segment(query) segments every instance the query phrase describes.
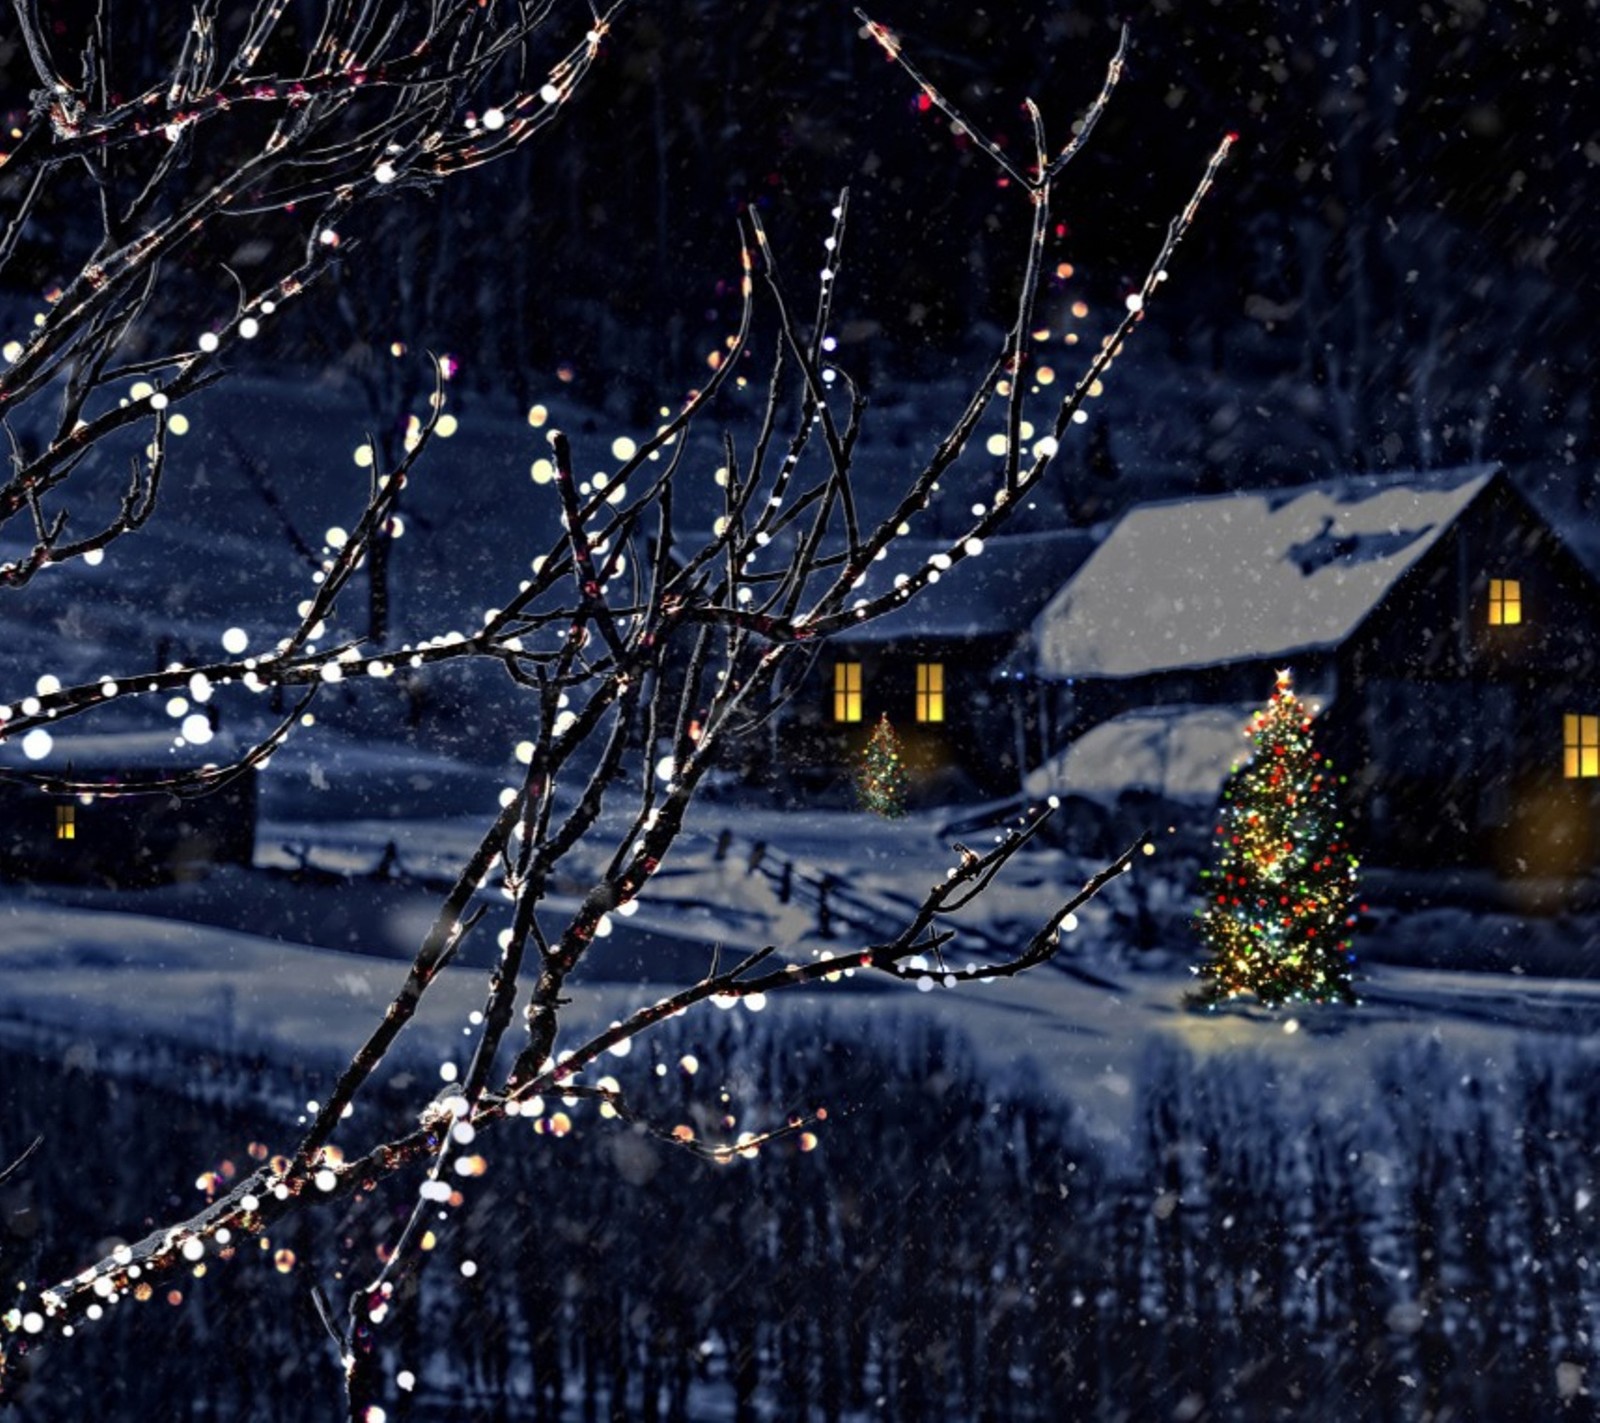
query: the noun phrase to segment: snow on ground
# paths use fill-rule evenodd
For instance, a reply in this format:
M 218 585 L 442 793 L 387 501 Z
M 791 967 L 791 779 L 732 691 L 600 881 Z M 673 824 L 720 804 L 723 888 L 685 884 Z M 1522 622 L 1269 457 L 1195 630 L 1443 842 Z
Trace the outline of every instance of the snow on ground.
M 409 735 L 406 680 L 323 692 L 315 726 L 296 733 L 263 774 L 257 869 L 142 894 L 0 886 L 0 1021 L 43 1023 L 66 1034 L 227 1042 L 331 1066 L 360 1041 L 403 976 L 401 959 L 424 933 L 438 890 L 469 854 L 514 770 L 518 694 L 501 672 L 444 671 L 428 687 L 430 723 L 454 728 L 445 747 Z M 896 1014 L 933 1013 L 965 1031 L 992 1066 L 1078 1101 L 1107 1135 L 1119 1131 L 1139 1064 L 1152 1040 L 1175 1038 L 1198 1052 L 1265 1052 L 1342 1091 L 1358 1092 L 1389 1044 L 1433 1033 L 1466 1051 L 1505 1061 L 1528 1032 L 1592 1035 L 1600 1021 L 1591 961 L 1594 921 L 1558 915 L 1538 920 L 1436 909 L 1410 916 L 1376 905 L 1366 1008 L 1299 1015 L 1244 1013 L 1199 1017 L 1183 1011 L 1188 944 L 1182 876 L 1157 858 L 1082 912 L 1056 966 L 1018 980 L 929 992 L 859 977 L 767 1008 L 846 1031 L 888 1032 Z M 29 696 L 41 674 L 74 681 L 217 655 L 234 628 L 258 651 L 292 627 L 325 541 L 358 515 L 369 475 L 355 460 L 370 421 L 343 390 L 275 382 L 245 376 L 188 404 L 194 426 L 175 452 L 164 514 L 100 563 L 51 570 L 0 608 L 0 700 Z M 575 1022 L 602 1023 L 701 972 L 715 944 L 733 952 L 775 942 L 802 959 L 884 938 L 956 859 L 930 816 L 890 825 L 860 815 L 781 812 L 705 802 L 635 917 L 615 921 L 572 1008 Z M 411 530 L 395 550 L 395 616 L 403 638 L 467 627 L 507 594 L 549 542 L 551 493 L 527 477 L 543 439 L 521 410 L 461 401 L 461 429 L 431 452 L 401 510 Z M 970 920 L 991 951 L 1013 946 L 1048 918 L 1093 867 L 1044 850 L 1022 853 Z M 418 1062 L 457 1050 L 504 909 L 488 889 L 492 913 L 401 1045 Z M 604 461 L 616 424 L 554 399 L 547 419 L 572 431 L 583 458 Z M 266 701 L 229 688 L 217 694 L 224 732 L 248 741 L 276 719 Z M 557 886 L 551 910 L 566 908 L 627 824 L 612 818 L 606 839 Z M 875 488 L 915 457 L 889 443 L 868 449 L 863 470 Z M 1349 512 L 1331 503 L 1295 537 L 1322 538 Z M 352 589 L 334 636 L 360 631 L 362 590 Z M 684 468 L 711 496 L 717 450 Z M 141 725 L 177 733 L 176 712 L 152 705 Z M 1256 495 L 1228 507 L 1272 513 Z
M 406 878 L 299 886 L 268 870 L 222 872 L 208 899 L 204 883 L 141 894 L 10 888 L 0 898 L 0 1020 L 44 1025 L 70 1038 L 163 1040 L 255 1050 L 322 1070 L 336 1069 L 375 1023 L 404 976 L 401 959 L 425 930 L 435 895 L 422 880 L 447 871 L 472 844 L 477 821 L 394 822 L 270 824 L 270 839 L 298 840 L 311 865 L 364 872 L 392 840 Z M 967 1037 L 999 1082 L 1025 1085 L 1075 1103 L 1090 1130 L 1111 1143 L 1124 1135 L 1141 1065 L 1157 1040 L 1177 1042 L 1198 1056 L 1250 1052 L 1326 1097 L 1339 1093 L 1357 1110 L 1371 1083 L 1369 1068 L 1423 1034 L 1489 1070 L 1512 1063 L 1526 1035 L 1559 1034 L 1600 1047 L 1600 983 L 1523 974 L 1367 964 L 1363 1008 L 1190 1013 L 1182 1002 L 1189 983 L 1179 901 L 1161 875 L 1158 859 L 1085 910 L 1055 964 L 1015 979 L 955 987 L 902 985 L 865 975 L 768 1000 L 767 1017 L 844 1035 L 889 1033 L 904 1015 L 931 1014 Z M 751 812 L 707 805 L 701 831 L 688 837 L 635 917 L 616 920 L 569 1012 L 574 1031 L 602 1025 L 696 977 L 716 944 L 733 953 L 773 941 L 801 960 L 858 946 L 945 873 L 954 858 L 926 818 L 890 825 L 857 814 Z M 480 929 L 476 967 L 448 970 L 403 1039 L 398 1063 L 429 1071 L 460 1050 L 469 1013 L 481 1006 L 495 918 Z M 1079 865 L 1043 850 L 1020 855 L 977 923 L 982 932 L 1011 943 L 1050 914 L 1073 889 Z M 367 892 L 383 896 L 406 932 L 357 934 L 346 950 L 288 942 L 305 924 L 285 921 L 282 900 L 331 903 Z M 806 884 L 835 872 L 841 885 L 831 939 L 819 936 L 817 904 L 796 894 L 784 904 L 772 866 L 784 862 Z M 1105 948 L 1137 892 L 1157 907 L 1161 946 L 1150 952 Z M 1471 938 L 1471 919 L 1434 913 L 1431 934 Z M 211 923 L 178 922 L 204 900 Z M 955 948 L 951 963 L 972 961 L 971 947 Z M 576 900 L 558 894 L 551 908 L 571 910 Z M 363 899 L 368 922 L 383 917 Z M 718 859 L 719 830 L 730 830 Z

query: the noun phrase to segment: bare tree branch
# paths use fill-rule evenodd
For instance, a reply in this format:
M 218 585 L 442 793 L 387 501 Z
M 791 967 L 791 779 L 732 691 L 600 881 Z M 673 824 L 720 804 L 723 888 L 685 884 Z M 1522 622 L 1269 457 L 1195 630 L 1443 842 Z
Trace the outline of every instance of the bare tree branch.
M 0 1170 L 0 1185 L 2 1185 L 14 1175 L 18 1173 L 43 1142 L 43 1136 L 38 1136 L 11 1163 Z
M 0 418 L 28 408 L 65 375 L 68 390 L 56 436 L 30 458 L 14 457 L 11 477 L 0 484 L 0 528 L 69 481 L 86 452 L 117 430 L 148 421 L 159 431 L 159 414 L 204 386 L 235 347 L 254 336 L 325 271 L 342 242 L 339 226 L 361 209 L 403 189 L 432 187 L 449 175 L 511 153 L 556 117 L 589 72 L 620 3 L 591 14 L 580 39 L 538 80 L 530 79 L 533 49 L 550 25 L 551 5 L 509 8 L 491 22 L 474 7 L 407 0 L 393 7 L 330 5 L 300 72 L 287 76 L 255 73 L 261 48 L 283 15 L 283 3 L 260 4 L 232 56 L 221 55 L 209 10 L 197 11 L 170 74 L 135 97 L 115 102 L 100 11 L 95 9 L 84 44 L 86 81 L 76 88 L 56 66 L 34 0 L 13 0 L 29 57 L 44 86 L 34 94 L 39 128 L 0 160 L 7 178 L 26 187 L 19 207 L 0 224 L 0 267 L 12 252 L 31 213 L 49 190 L 66 202 L 77 175 L 86 175 L 100 213 L 101 239 L 94 255 L 25 338 L 6 343 L 0 368 Z M 219 260 L 198 263 L 190 294 L 194 307 L 219 313 L 194 346 L 177 342 L 145 309 L 159 274 L 228 219 L 263 211 L 284 215 L 284 232 L 252 294 L 240 290 L 226 319 L 217 304 L 237 279 Z M 95 552 L 139 526 L 124 516 L 77 544 L 38 532 L 30 557 L 0 567 L 0 587 L 24 584 L 42 567 Z M 94 399 L 135 371 L 166 376 L 145 398 L 103 402 Z M 176 162 L 200 126 L 227 128 L 207 144 L 206 161 Z M 523 86 L 496 102 L 483 96 L 515 78 Z M 271 129 L 249 122 L 252 110 L 278 114 Z M 470 106 L 482 102 L 484 119 L 464 122 Z M 91 403 L 105 407 L 86 421 L 79 416 Z M 116 194 L 136 192 L 124 208 Z
M 994 887 L 1049 813 L 1034 814 L 981 855 L 967 851 L 882 940 L 810 960 L 769 945 L 635 1010 L 600 1032 L 571 1033 L 572 978 L 613 915 L 647 893 L 678 844 L 698 790 L 739 738 L 780 708 L 827 639 L 925 597 L 936 574 L 982 552 L 1040 480 L 1084 401 L 1139 323 L 1234 140 L 1223 139 L 1117 326 L 1064 397 L 1041 397 L 1026 379 L 1054 182 L 1104 111 L 1122 69 L 1126 33 L 1076 137 L 1052 158 L 1042 116 L 1030 103 L 1035 163 L 1025 172 L 962 119 L 883 27 L 862 16 L 869 33 L 1017 188 L 1028 204 L 1020 291 L 1005 301 L 1004 333 L 949 427 L 868 528 L 851 485 L 866 398 L 827 352 L 849 197 L 840 195 L 809 331 L 801 328 L 767 229 L 753 211 L 742 228 L 740 323 L 711 378 L 586 494 L 566 431 L 551 432 L 559 522 L 529 580 L 517 579 L 477 632 L 398 646 L 347 639 L 316 651 L 434 433 L 444 405 L 442 384 L 404 454 L 375 478 L 348 540 L 317 563 L 315 591 L 269 653 L 35 690 L 0 705 L 0 739 L 192 684 L 300 691 L 306 701 L 239 759 L 141 787 L 199 794 L 261 763 L 292 733 L 304 704 L 329 682 L 360 683 L 464 660 L 503 667 L 523 696 L 516 754 L 526 768 L 456 875 L 400 984 L 284 1162 L 260 1168 L 202 1210 L 150 1234 L 0 1317 L 0 1334 L 58 1332 L 140 1281 L 158 1281 L 299 1209 L 371 1191 L 413 1167 L 422 1179 L 376 1275 L 351 1287 L 341 1310 L 319 1287 L 316 1308 L 341 1354 L 351 1418 L 382 1396 L 371 1340 L 401 1303 L 400 1281 L 422 1266 L 421 1226 L 463 1149 L 546 1091 L 595 1098 L 626 1120 L 641 1120 L 619 1090 L 579 1078 L 604 1053 L 706 1003 L 824 988 L 855 972 L 954 985 L 1030 973 L 1057 954 L 1063 921 L 1136 861 L 1142 839 L 1104 866 L 1013 948 L 983 943 L 980 962 L 950 970 L 943 955 L 964 933 L 960 915 Z M 297 79 L 254 78 L 261 49 L 280 27 L 285 0 L 258 0 L 233 54 L 218 54 L 209 24 L 198 28 L 167 84 L 134 105 L 109 106 L 98 67 L 80 92 L 54 77 L 40 102 L 56 144 L 18 149 L 41 172 L 159 152 L 144 172 L 158 187 L 188 171 L 167 158 L 195 125 L 223 123 L 235 102 L 277 115 L 267 142 L 236 165 L 182 194 L 134 233 L 105 215 L 102 248 L 0 379 L 0 415 L 66 375 L 67 416 L 44 451 L 14 450 L 10 480 L 0 487 L 0 524 L 27 511 L 33 553 L 0 569 L 10 583 L 138 529 L 155 508 L 169 405 L 220 375 L 223 356 L 326 269 L 343 215 L 396 183 L 426 184 L 520 144 L 567 99 L 592 62 L 612 11 L 600 16 L 536 89 L 526 83 L 530 39 L 550 7 L 525 5 L 500 22 L 486 8 L 438 4 L 394 14 L 370 0 L 331 4 Z M 487 908 L 487 892 L 509 899 L 512 917 L 484 983 L 469 1066 L 444 1097 L 421 1104 L 415 1127 L 345 1156 L 332 1139 Z M 290 270 L 251 294 L 228 281 L 227 314 L 197 340 L 152 358 L 125 349 L 157 267 L 214 218 L 295 193 L 313 202 Z M 678 526 L 673 483 L 693 465 L 687 441 L 748 344 L 758 303 L 776 332 L 764 411 L 743 460 L 732 431 L 721 432 L 723 509 L 712 531 L 691 536 Z M 876 597 L 855 596 L 869 565 L 921 518 L 998 395 L 1003 400 L 1007 450 L 992 496 L 936 560 Z M 45 507 L 99 442 L 136 422 L 150 421 L 154 445 L 109 524 L 67 544 L 67 514 Z M 95 392 L 134 369 L 161 379 L 151 395 L 79 421 Z M 472 95 L 501 82 L 512 86 L 494 124 L 444 126 Z M 1024 459 L 1021 433 L 1032 401 L 1045 401 L 1053 434 Z M 36 68 L 55 75 L 30 0 L 15 0 Z M 70 776 L 14 772 L 51 793 L 105 793 L 112 788 Z M 722 1161 L 760 1143 L 746 1140 L 691 1148 Z M 582 876 L 574 904 L 552 900 L 557 875 Z

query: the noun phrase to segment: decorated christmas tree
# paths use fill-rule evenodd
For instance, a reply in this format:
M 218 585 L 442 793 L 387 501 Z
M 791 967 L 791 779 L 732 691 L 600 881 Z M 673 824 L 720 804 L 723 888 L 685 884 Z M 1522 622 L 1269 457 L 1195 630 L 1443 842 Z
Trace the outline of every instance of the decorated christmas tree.
M 904 814 L 908 779 L 902 758 L 900 741 L 885 713 L 880 719 L 863 751 L 856 775 L 856 789 L 859 802 L 863 808 L 886 818 L 895 818 Z
M 1264 1003 L 1357 1001 L 1352 985 L 1353 954 L 1349 942 L 1358 863 L 1350 852 L 1338 801 L 1340 778 L 1314 745 L 1312 716 L 1292 691 L 1289 671 L 1282 671 L 1269 703 L 1249 724 L 1254 756 L 1235 770 L 1224 790 L 1216 825 L 1217 864 L 1205 874 L 1206 899 L 1196 918 L 1206 958 L 1195 969 L 1202 984 L 1192 1000 L 1207 1005 L 1248 993 Z

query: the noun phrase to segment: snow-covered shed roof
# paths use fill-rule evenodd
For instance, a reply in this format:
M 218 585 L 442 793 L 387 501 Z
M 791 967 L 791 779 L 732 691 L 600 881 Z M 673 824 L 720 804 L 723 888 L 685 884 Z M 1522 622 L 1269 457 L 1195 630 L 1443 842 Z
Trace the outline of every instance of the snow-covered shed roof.
M 1071 580 L 1047 604 L 1032 625 L 1040 675 L 1048 678 L 1127 677 L 1174 668 L 1212 666 L 1336 646 L 1349 636 L 1403 574 L 1416 563 L 1496 476 L 1497 468 L 1482 467 L 1441 474 L 1352 478 L 1290 488 L 1148 504 L 1129 510 Z
M 949 639 L 996 637 L 1023 632 L 1044 603 L 1087 558 L 1095 545 L 1088 530 L 1065 530 L 997 536 L 986 541 L 980 553 L 964 558 L 940 574 L 938 583 L 921 592 L 908 606 L 838 635 L 841 642 L 882 642 L 913 637 Z M 857 596 L 870 598 L 894 588 L 897 577 L 912 575 L 948 550 L 950 541 L 904 538 L 896 540 L 871 567 Z
M 228 732 L 209 733 L 206 745 L 180 743 L 181 728 L 175 722 L 170 729 L 50 733 L 34 739 L 22 735 L 9 739 L 0 750 L 0 768 L 64 774 L 71 770 L 87 775 L 136 772 L 143 776 L 184 772 L 209 763 L 223 764 L 239 756 L 244 748 Z
M 1248 758 L 1252 747 L 1244 729 L 1259 708 L 1248 704 L 1182 705 L 1133 710 L 1097 725 L 1026 776 L 1025 789 L 1029 797 L 1040 798 L 1052 794 L 1072 794 L 1107 803 L 1128 790 L 1150 791 L 1178 803 L 1210 804 L 1216 801 L 1232 766 Z

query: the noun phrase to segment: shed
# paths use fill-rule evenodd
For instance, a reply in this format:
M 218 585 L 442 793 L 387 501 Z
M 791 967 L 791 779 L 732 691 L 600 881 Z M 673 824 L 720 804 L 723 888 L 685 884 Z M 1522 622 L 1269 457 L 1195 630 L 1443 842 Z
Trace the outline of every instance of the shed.
M 171 732 L 135 732 L 53 736 L 48 754 L 26 762 L 13 745 L 0 748 L 0 876 L 16 881 L 85 883 L 119 887 L 141 887 L 200 876 L 212 863 L 250 864 L 254 856 L 257 796 L 255 770 L 248 770 L 205 796 L 182 796 L 151 789 L 152 783 L 203 765 L 193 747 L 178 747 Z M 95 792 L 75 792 L 18 778 L 24 770 L 29 776 L 104 786 Z M 213 740 L 207 762 L 224 765 L 234 753 L 230 742 Z
M 1100 723 L 1026 775 L 1026 799 L 1035 803 L 1053 797 L 1058 805 L 1050 823 L 1050 834 L 1073 851 L 1096 854 L 1124 846 L 1136 836 L 1171 828 L 1181 849 L 1198 852 L 1208 839 L 1214 811 L 1227 777 L 1251 752 L 1243 730 L 1257 708 L 1248 704 L 1182 705 L 1135 709 Z

